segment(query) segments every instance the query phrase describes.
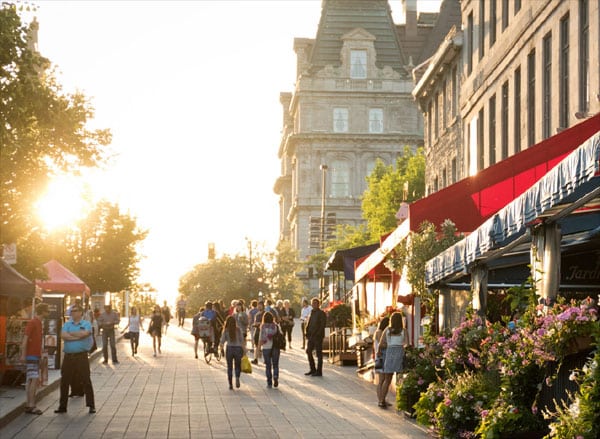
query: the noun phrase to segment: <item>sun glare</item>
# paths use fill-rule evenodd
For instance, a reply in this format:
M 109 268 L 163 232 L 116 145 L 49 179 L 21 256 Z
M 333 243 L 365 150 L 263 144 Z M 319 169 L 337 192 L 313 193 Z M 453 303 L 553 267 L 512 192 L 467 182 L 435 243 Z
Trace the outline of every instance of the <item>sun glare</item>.
M 70 226 L 85 215 L 88 205 L 84 197 L 82 183 L 73 177 L 58 177 L 51 182 L 48 187 L 46 192 L 36 204 L 37 215 L 45 226 L 50 230 Z

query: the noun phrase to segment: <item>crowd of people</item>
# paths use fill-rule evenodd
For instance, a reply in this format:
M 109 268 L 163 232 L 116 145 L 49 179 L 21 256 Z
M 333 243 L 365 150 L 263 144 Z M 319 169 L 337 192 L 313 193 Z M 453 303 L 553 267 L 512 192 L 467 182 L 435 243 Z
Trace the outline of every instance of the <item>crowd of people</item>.
M 264 363 L 267 388 L 280 386 L 279 363 L 282 349 L 292 348 L 292 332 L 296 315 L 288 300 L 252 300 L 247 308 L 244 299 L 232 301 L 228 308 L 219 300 L 207 301 L 192 318 L 192 334 L 195 338 L 194 355 L 198 359 L 198 346 L 200 339 L 205 342 L 204 348 L 214 352 L 218 349 L 225 355 L 229 389 L 241 387 L 242 360 L 249 352 L 253 352 L 252 364 Z M 90 413 L 95 413 L 94 393 L 90 377 L 89 354 L 96 349 L 95 342 L 96 328 L 102 332 L 103 364 L 107 364 L 109 346 L 113 365 L 118 363 L 114 328 L 120 324 L 120 315 L 107 303 L 102 313 L 84 308 L 80 301 L 75 301 L 67 311 L 68 319 L 62 328 L 61 335 L 64 345 L 64 359 L 62 363 L 59 406 L 54 413 L 66 413 L 68 396 L 84 396 Z M 375 335 L 375 350 L 380 361 L 375 372 L 380 374 L 377 390 L 378 405 L 383 408 L 389 406 L 386 397 L 394 374 L 402 371 L 405 339 L 402 313 L 394 312 L 391 316 L 382 319 Z M 323 374 L 323 342 L 327 320 L 318 297 L 309 301 L 304 299 L 299 317 L 302 331 L 302 347 L 306 352 L 309 368 L 305 375 L 320 378 Z M 35 405 L 36 390 L 39 386 L 39 364 L 41 353 L 42 321 L 48 313 L 47 304 L 39 304 L 34 317 L 27 326 L 22 345 L 22 359 L 27 365 L 27 400 L 26 413 L 41 414 Z M 146 331 L 152 338 L 153 354 L 156 358 L 161 353 L 162 337 L 166 332 L 172 315 L 166 301 L 163 306 L 154 305 Z M 121 331 L 130 341 L 132 357 L 138 353 L 140 332 L 144 331 L 144 319 L 135 307 L 131 307 L 127 324 Z M 185 319 L 185 301 L 178 301 L 177 306 L 178 326 L 183 327 Z M 202 322 L 209 331 L 200 330 Z

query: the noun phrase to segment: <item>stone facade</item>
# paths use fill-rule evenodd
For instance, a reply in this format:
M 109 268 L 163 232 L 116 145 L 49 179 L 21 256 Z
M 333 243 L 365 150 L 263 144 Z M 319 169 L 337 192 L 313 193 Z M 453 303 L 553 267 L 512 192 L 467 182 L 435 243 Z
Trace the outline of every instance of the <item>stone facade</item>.
M 435 125 L 441 126 L 444 113 L 436 110 L 435 99 L 447 78 L 442 72 L 443 62 L 430 66 L 429 77 L 418 84 L 419 93 L 415 95 L 423 112 L 426 123 L 427 193 L 444 188 L 442 175 L 450 162 L 456 157 L 457 179 L 463 179 L 553 135 L 600 111 L 600 66 L 599 2 L 590 0 L 546 0 L 530 1 L 468 0 L 461 2 L 462 28 L 461 60 L 451 61 L 458 66 L 459 116 L 460 133 L 453 132 L 439 137 L 427 134 L 435 130 Z M 439 61 L 447 47 L 440 49 L 431 60 Z M 447 185 L 455 182 L 449 178 Z

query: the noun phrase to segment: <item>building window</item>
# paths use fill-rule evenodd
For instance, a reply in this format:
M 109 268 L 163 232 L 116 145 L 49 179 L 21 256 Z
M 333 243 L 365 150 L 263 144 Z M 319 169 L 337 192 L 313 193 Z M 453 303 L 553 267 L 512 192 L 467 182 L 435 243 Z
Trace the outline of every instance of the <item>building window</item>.
M 496 163 L 496 97 L 494 94 L 489 101 L 489 128 L 488 126 L 489 132 L 488 146 L 489 148 L 489 164 L 492 165 Z
M 434 179 L 433 188 L 433 192 L 437 192 L 439 189 L 438 177 L 436 176 Z
M 446 168 L 443 168 L 442 172 L 441 187 L 444 188 L 447 186 L 447 173 Z
M 445 80 L 443 84 L 442 101 L 442 129 L 445 130 L 447 126 L 447 94 L 446 90 L 447 86 L 447 82 Z
M 496 40 L 497 30 L 497 0 L 491 0 L 490 7 L 490 32 L 489 30 L 490 36 L 490 47 L 493 46 Z
M 509 87 L 508 80 L 502 86 L 501 118 L 501 160 L 507 159 L 508 155 L 508 121 Z
M 351 50 L 351 67 L 350 74 L 351 78 L 356 79 L 365 79 L 367 76 L 367 52 L 364 50 Z
M 488 0 L 480 0 L 479 5 L 479 60 L 481 60 L 485 54 L 484 42 L 485 40 L 485 2 Z
M 528 146 L 533 146 L 535 143 L 535 54 L 535 49 L 528 54 L 527 61 L 528 65 L 527 92 L 527 115 L 528 125 L 527 129 L 528 137 Z
M 472 12 L 468 15 L 467 24 L 467 44 L 468 48 L 467 53 L 467 74 L 471 74 L 473 66 L 473 54 L 474 32 L 473 14 Z
M 334 108 L 333 114 L 334 122 L 333 131 L 339 133 L 348 132 L 348 108 Z
M 559 125 L 561 128 L 565 128 L 569 126 L 569 118 L 568 114 L 569 108 L 569 14 L 567 14 L 560 20 L 560 41 L 559 64 L 559 107 Z
M 452 184 L 458 181 L 457 168 L 457 163 L 456 158 L 453 158 L 451 162 L 451 175 L 452 181 L 449 183 Z
M 589 108 L 589 23 L 589 9 L 588 0 L 579 0 L 579 17 L 580 21 L 579 44 L 579 111 L 586 113 Z
M 485 155 L 484 148 L 484 111 L 482 107 L 479 112 L 478 118 L 477 135 L 477 171 L 483 170 L 485 166 L 484 155 Z
M 434 103 L 434 133 L 435 139 L 439 139 L 439 93 L 436 93 Z
M 467 156 L 468 170 L 469 176 L 473 176 L 477 174 L 477 169 L 478 159 L 477 161 L 478 145 L 477 143 L 478 139 L 478 132 L 479 122 L 477 117 L 474 117 L 469 123 L 468 127 L 467 136 Z
M 347 162 L 342 160 L 337 160 L 332 163 L 330 182 L 330 196 L 335 198 L 344 197 L 350 197 L 350 170 Z
M 516 15 L 521 8 L 521 0 L 515 0 L 514 3 L 514 14 Z
M 458 86 L 457 69 L 455 66 L 452 70 L 452 104 L 451 102 L 452 110 L 451 108 L 453 118 L 457 116 L 458 98 L 459 94 L 458 93 Z
M 552 47 L 552 42 L 551 33 L 548 33 L 543 39 L 543 45 L 542 62 L 543 66 L 542 85 L 543 106 L 542 113 L 542 138 L 545 139 L 551 136 L 551 113 L 552 109 L 551 96 L 551 81 L 552 59 L 551 53 Z
M 519 67 L 515 70 L 514 83 L 514 141 L 515 153 L 520 152 L 521 148 L 521 68 Z
M 503 31 L 508 27 L 509 23 L 509 1 L 507 0 L 502 0 L 502 31 Z
M 369 109 L 369 133 L 383 133 L 383 109 Z
M 430 100 L 428 107 L 427 116 L 428 121 L 427 124 L 427 140 L 430 147 L 434 146 L 433 145 L 432 132 L 432 116 L 433 118 L 432 111 L 432 104 Z

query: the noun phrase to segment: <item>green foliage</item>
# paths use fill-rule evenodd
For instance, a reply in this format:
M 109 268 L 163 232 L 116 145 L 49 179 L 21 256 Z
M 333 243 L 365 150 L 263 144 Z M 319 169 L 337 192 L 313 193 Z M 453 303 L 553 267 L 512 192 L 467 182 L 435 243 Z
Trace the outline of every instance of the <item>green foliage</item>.
M 434 341 L 421 349 L 409 346 L 405 348 L 404 374 L 397 387 L 398 409 L 411 413 L 414 411 L 414 405 L 419 399 L 421 394 L 425 392 L 430 384 L 438 380 L 443 378 L 443 369 L 440 368 L 441 350 L 441 345 Z
M 363 195 L 362 208 L 363 216 L 367 221 L 367 228 L 371 240 L 378 241 L 381 236 L 393 230 L 397 224 L 397 220 L 395 216 L 402 201 L 411 202 L 424 196 L 425 190 L 424 176 L 425 170 L 425 160 L 422 147 L 413 153 L 409 147 L 405 147 L 402 155 L 397 160 L 395 165 L 386 166 L 382 161 L 378 160 L 373 171 L 367 178 L 368 187 Z M 404 190 L 406 184 L 409 190 Z
M 291 244 L 287 241 L 280 241 L 277 246 L 277 250 L 275 256 L 275 262 L 272 270 L 273 288 L 278 292 L 280 297 L 290 300 L 292 303 L 299 304 L 303 295 L 303 285 L 297 277 L 296 272 L 303 266 L 298 260 L 298 252 L 292 248 Z
M 333 240 L 326 243 L 325 253 L 330 255 L 337 250 L 354 248 L 370 244 L 376 241 L 371 240 L 365 224 L 361 224 L 356 226 L 344 224 L 336 225 L 336 238 Z
M 2 205 L 0 212 L 0 243 L 16 242 L 20 255 L 22 250 L 39 249 L 40 237 L 36 230 L 40 226 L 31 209 L 42 193 L 49 179 L 56 173 L 73 173 L 104 163 L 106 159 L 106 151 L 104 147 L 110 143 L 111 136 L 107 130 L 91 130 L 86 127 L 88 121 L 94 117 L 93 109 L 82 93 L 64 94 L 50 67 L 50 62 L 30 47 L 28 35 L 31 29 L 22 23 L 14 4 L 3 2 L 0 9 L 0 154 L 2 161 L 0 168 L 0 198 Z M 22 273 L 31 276 L 44 261 L 38 252 L 31 251 L 25 265 L 21 264 Z
M 350 306 L 346 304 L 338 304 L 330 309 L 328 313 L 329 323 L 336 328 L 349 327 L 352 325 L 352 310 Z

